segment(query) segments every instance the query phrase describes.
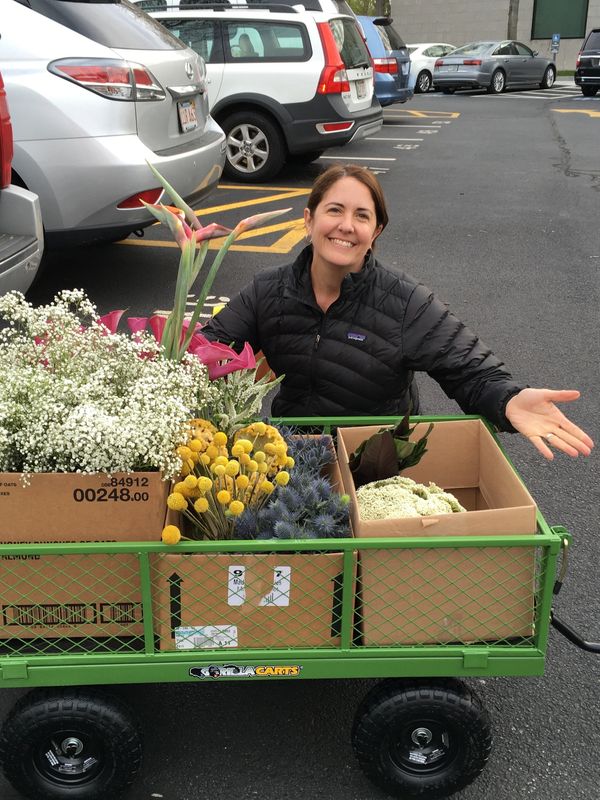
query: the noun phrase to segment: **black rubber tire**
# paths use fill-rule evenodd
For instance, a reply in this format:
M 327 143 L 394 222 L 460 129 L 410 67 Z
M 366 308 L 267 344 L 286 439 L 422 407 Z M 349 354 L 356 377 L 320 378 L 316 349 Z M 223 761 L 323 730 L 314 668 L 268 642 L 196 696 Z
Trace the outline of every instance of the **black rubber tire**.
M 132 784 L 141 766 L 142 752 L 141 732 L 130 711 L 114 696 L 86 689 L 69 688 L 65 689 L 35 689 L 17 702 L 5 722 L 0 735 L 0 762 L 6 778 L 16 790 L 32 800 L 115 800 Z
M 500 69 L 496 69 L 492 75 L 490 84 L 487 88 L 487 92 L 493 94 L 500 94 L 505 91 L 506 85 L 506 77 L 504 72 Z M 502 80 L 501 83 L 497 80 L 497 76 L 502 76 Z
M 352 742 L 359 764 L 370 780 L 392 796 L 402 798 L 444 798 L 470 784 L 482 771 L 490 755 L 492 742 L 489 717 L 479 698 L 462 681 L 426 679 L 420 682 L 391 680 L 381 682 L 367 695 L 356 714 L 352 735 Z
M 426 93 L 430 90 L 432 83 L 432 78 L 431 73 L 427 70 L 421 70 L 418 74 L 415 81 L 414 88 L 414 93 Z
M 455 89 L 453 88 L 443 88 L 442 90 L 443 94 L 450 95 L 455 93 Z
M 554 85 L 556 78 L 556 70 L 552 66 L 548 66 L 545 71 L 543 78 L 540 84 L 540 88 L 545 89 L 550 89 Z
M 238 111 L 218 122 L 226 133 L 227 151 L 224 172 L 229 179 L 245 182 L 260 182 L 274 177 L 281 169 L 285 160 L 286 148 L 282 133 L 273 121 L 261 113 L 253 111 Z M 242 149 L 246 141 L 249 153 L 244 155 Z
M 592 97 L 596 95 L 599 87 L 589 86 L 582 86 L 581 88 L 582 94 L 586 97 Z

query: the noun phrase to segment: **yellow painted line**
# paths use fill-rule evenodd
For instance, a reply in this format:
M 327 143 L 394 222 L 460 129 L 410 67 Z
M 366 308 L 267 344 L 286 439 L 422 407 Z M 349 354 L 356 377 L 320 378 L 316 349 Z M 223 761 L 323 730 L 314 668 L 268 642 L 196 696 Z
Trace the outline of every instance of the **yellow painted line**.
M 600 111 L 587 110 L 583 109 L 562 109 L 554 108 L 553 111 L 560 113 L 567 113 L 584 114 L 590 117 L 595 118 L 600 118 Z
M 264 197 L 259 197 L 244 201 L 237 201 L 232 203 L 216 206 L 198 209 L 195 213 L 199 216 L 216 213 L 267 203 L 275 202 L 281 200 L 285 201 L 297 197 L 310 194 L 310 189 L 297 189 L 293 190 L 285 190 L 280 193 Z
M 247 245 L 235 244 L 231 246 L 230 251 L 284 254 L 289 252 L 305 235 L 304 219 L 300 218 L 293 220 L 262 227 L 244 233 L 239 236 L 237 242 L 283 231 L 286 232 L 270 245 Z M 134 239 L 126 239 L 118 244 L 147 247 L 178 248 L 177 242 L 167 240 Z M 210 241 L 209 250 L 219 250 L 223 243 L 224 236 Z
M 391 112 L 386 112 L 384 119 L 389 116 L 404 116 L 410 118 L 414 117 L 421 118 L 449 118 L 454 119 L 459 117 L 461 112 L 452 112 L 440 111 L 436 112 L 412 110 L 407 110 L 397 111 L 395 110 Z

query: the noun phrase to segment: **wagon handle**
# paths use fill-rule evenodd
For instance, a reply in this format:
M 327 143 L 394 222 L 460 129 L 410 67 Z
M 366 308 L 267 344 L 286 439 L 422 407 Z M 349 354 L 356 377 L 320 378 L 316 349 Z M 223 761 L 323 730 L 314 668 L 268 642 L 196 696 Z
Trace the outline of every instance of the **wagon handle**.
M 600 642 L 593 642 L 587 641 L 579 634 L 563 621 L 557 617 L 553 609 L 551 609 L 550 617 L 551 625 L 570 641 L 581 649 L 590 652 L 600 654 Z M 568 559 L 571 536 L 567 530 L 561 526 L 553 526 L 552 531 L 561 537 L 562 541 L 561 560 L 561 565 L 558 577 L 554 585 L 553 592 L 555 596 L 560 592 L 568 567 Z

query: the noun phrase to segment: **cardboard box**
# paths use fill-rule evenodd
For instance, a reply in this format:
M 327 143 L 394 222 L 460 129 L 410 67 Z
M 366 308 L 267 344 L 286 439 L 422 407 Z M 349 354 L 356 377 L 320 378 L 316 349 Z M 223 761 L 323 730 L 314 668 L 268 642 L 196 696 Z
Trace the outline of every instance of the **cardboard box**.
M 161 650 L 222 648 L 226 649 L 245 648 L 332 647 L 339 644 L 341 600 L 342 553 L 291 554 L 156 554 L 152 559 L 153 613 Z
M 439 537 L 482 535 L 530 535 L 536 533 L 536 505 L 484 424 L 478 420 L 438 421 L 429 437 L 427 453 L 415 467 L 404 470 L 401 474 L 425 485 L 432 481 L 455 495 L 467 510 L 463 513 L 445 514 L 430 517 L 366 521 L 359 516 L 354 484 L 348 463 L 349 456 L 359 444 L 380 428 L 372 426 L 338 429 L 338 455 L 344 488 L 351 498 L 351 516 L 355 537 L 431 537 L 432 548 L 421 549 L 363 551 L 360 555 L 363 642 L 367 645 L 395 645 L 487 641 L 532 636 L 534 600 L 535 547 L 454 548 L 435 548 L 435 540 Z M 415 439 L 426 430 L 426 424 L 420 424 L 415 431 Z
M 160 536 L 164 523 L 169 483 L 162 480 L 159 472 L 124 473 L 84 475 L 75 473 L 39 473 L 30 475 L 28 484 L 24 486 L 19 473 L 0 473 L 0 542 L 50 541 L 149 540 Z
M 339 646 L 343 553 L 300 553 L 272 554 L 153 554 L 151 559 L 153 582 L 153 605 L 156 630 L 163 650 L 183 649 L 234 648 L 330 647 Z M 342 482 L 337 460 L 326 466 L 324 471 L 334 489 L 342 493 Z M 170 511 L 166 521 L 181 525 L 180 516 Z
M 134 554 L 110 555 L 106 554 L 85 555 L 5 556 L 0 553 L 0 639 L 21 638 L 140 636 L 143 632 L 141 621 L 141 594 L 138 560 Z M 0 543 L 158 541 L 164 524 L 169 486 L 157 471 L 145 473 L 88 475 L 52 473 L 32 474 L 28 485 L 23 485 L 20 474 L 0 472 Z

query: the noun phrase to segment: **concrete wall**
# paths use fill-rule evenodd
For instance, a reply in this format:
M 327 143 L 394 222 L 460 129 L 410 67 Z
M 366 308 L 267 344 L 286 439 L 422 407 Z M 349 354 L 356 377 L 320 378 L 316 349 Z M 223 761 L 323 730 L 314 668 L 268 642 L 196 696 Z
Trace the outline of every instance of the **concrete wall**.
M 438 41 L 451 43 L 459 46 L 469 41 L 491 39 L 503 39 L 507 37 L 509 0 L 391 0 L 391 8 L 395 26 L 406 42 Z M 516 38 L 541 53 L 550 57 L 550 40 L 530 40 L 534 0 L 520 0 Z M 558 69 L 574 70 L 576 57 L 582 43 L 582 39 L 562 39 L 556 61 Z M 592 28 L 600 26 L 600 0 L 589 0 L 587 32 Z

